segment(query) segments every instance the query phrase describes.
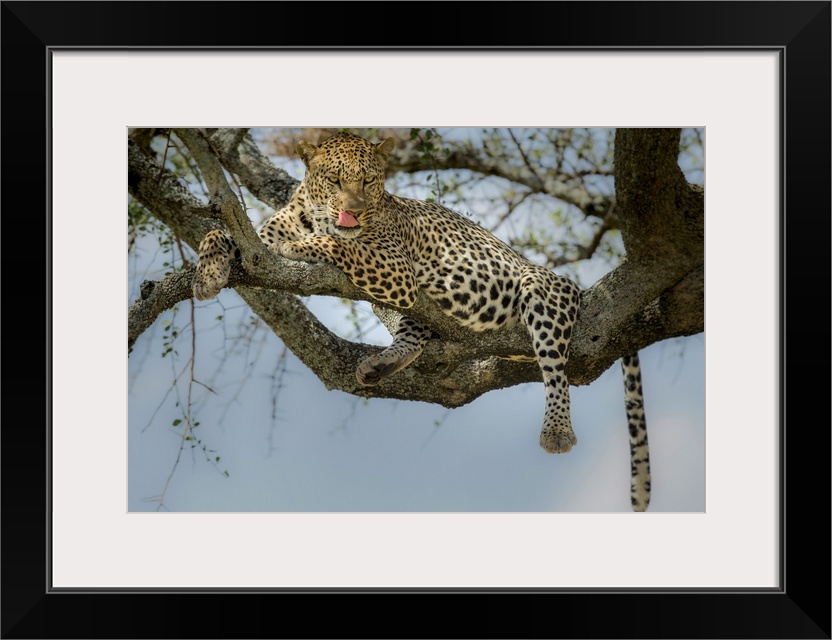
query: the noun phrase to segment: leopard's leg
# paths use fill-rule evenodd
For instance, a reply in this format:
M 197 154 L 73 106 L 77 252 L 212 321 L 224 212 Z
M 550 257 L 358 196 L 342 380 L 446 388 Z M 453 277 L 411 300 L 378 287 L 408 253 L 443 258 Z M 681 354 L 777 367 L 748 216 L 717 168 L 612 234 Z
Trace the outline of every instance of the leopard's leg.
M 315 225 L 305 210 L 303 204 L 305 200 L 305 189 L 302 182 L 288 204 L 271 216 L 269 220 L 259 229 L 258 234 L 262 242 L 269 246 L 276 242 L 291 240 L 299 240 L 315 234 Z
M 640 362 L 637 353 L 622 358 L 621 362 L 624 379 L 625 391 L 625 402 L 628 421 L 631 461 L 631 500 L 633 511 L 646 511 L 650 501 L 651 483 L 649 452 L 641 378 Z
M 215 297 L 227 283 L 232 259 L 239 259 L 240 253 L 236 243 L 226 231 L 213 230 L 208 232 L 200 243 L 198 250 L 198 261 L 192 287 L 196 299 L 205 300 Z M 302 184 L 292 196 L 292 200 L 283 208 L 274 213 L 258 232 L 261 241 L 268 246 L 277 241 L 302 239 L 314 234 L 314 226 L 304 213 L 302 204 L 304 191 Z
M 537 360 L 541 369 L 546 391 L 545 415 L 540 437 L 540 446 L 549 453 L 561 453 L 570 451 L 573 445 L 577 444 L 577 439 L 571 425 L 569 385 L 565 372 L 569 345 L 580 299 L 580 292 L 577 286 L 569 280 L 540 268 L 529 268 L 520 280 L 520 314 L 532 338 Z
M 193 279 L 192 286 L 194 297 L 200 300 L 207 300 L 215 297 L 228 282 L 232 257 L 239 257 L 239 251 L 236 244 L 227 232 L 219 230 L 211 230 L 204 237 L 200 243 L 198 250 L 198 262 Z
M 376 301 L 389 304 L 400 309 L 408 309 L 415 303 L 418 293 L 418 289 L 412 263 L 402 249 L 394 245 L 385 247 L 377 246 L 371 247 L 365 244 L 350 241 L 330 235 L 321 235 L 294 241 L 279 240 L 269 245 L 269 250 L 290 260 L 310 262 L 321 262 L 333 264 L 342 270 L 354 284 Z
M 369 357 L 360 363 L 356 371 L 356 377 L 359 383 L 364 386 L 373 386 L 409 365 L 421 354 L 426 343 L 434 335 L 432 330 L 407 317 L 402 317 L 393 336 L 392 344 L 379 353 Z

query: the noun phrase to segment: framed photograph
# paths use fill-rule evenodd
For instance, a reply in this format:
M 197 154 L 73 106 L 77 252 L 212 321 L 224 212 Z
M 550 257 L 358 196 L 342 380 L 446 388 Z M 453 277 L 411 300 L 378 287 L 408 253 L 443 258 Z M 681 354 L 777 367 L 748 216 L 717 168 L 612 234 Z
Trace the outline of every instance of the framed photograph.
M 34 237 L 14 227 L 37 220 L 47 245 L 45 312 L 46 317 L 44 352 L 7 358 L 7 418 L 4 430 L 2 637 L 302 637 L 306 630 L 277 630 L 272 609 L 306 595 L 355 617 L 354 596 L 382 596 L 411 621 L 405 634 L 362 620 L 357 636 L 435 635 L 436 622 L 414 617 L 411 597 L 430 596 L 458 620 L 460 605 L 479 620 L 483 599 L 503 594 L 511 614 L 481 626 L 466 624 L 465 635 L 516 637 L 830 637 L 829 518 L 804 507 L 806 486 L 823 513 L 829 503 L 829 421 L 812 430 L 812 446 L 788 435 L 817 421 L 819 397 L 827 407 L 828 391 L 795 354 L 818 351 L 795 336 L 797 277 L 829 291 L 830 3 L 483 3 L 473 18 L 442 17 L 441 30 L 410 29 L 370 28 L 350 47 L 326 37 L 326 28 L 292 30 L 287 23 L 311 24 L 310 3 L 3 3 L 5 199 L 34 191 L 35 215 L 6 214 L 6 237 Z M 379 439 L 349 422 L 349 408 L 310 400 L 308 410 L 344 414 L 342 431 L 327 442 L 360 446 L 327 459 L 335 481 L 316 471 L 269 475 L 270 481 L 299 484 L 278 498 L 258 488 L 253 469 L 224 465 L 248 437 L 246 418 L 231 405 L 253 403 L 255 394 L 199 380 L 218 403 L 205 410 L 231 415 L 210 442 L 170 413 L 167 442 L 135 439 L 162 403 L 158 389 L 173 388 L 166 410 L 191 406 L 171 381 L 188 374 L 187 358 L 156 352 L 180 348 L 172 336 L 195 318 L 156 319 L 153 347 L 129 339 L 148 353 L 129 363 L 123 340 L 130 305 L 167 276 L 163 246 L 147 265 L 124 259 L 125 195 L 142 176 L 128 166 L 128 138 L 164 156 L 159 184 L 187 146 L 194 164 L 179 180 L 207 221 L 224 215 L 210 172 L 193 145 L 211 142 L 215 127 L 250 130 L 261 152 L 308 138 L 317 129 L 343 128 L 427 153 L 434 135 L 444 141 L 475 131 L 528 137 L 567 131 L 596 140 L 624 131 L 677 130 L 700 143 L 702 174 L 686 180 L 705 186 L 705 331 L 701 336 L 704 438 L 677 441 L 677 475 L 701 473 L 692 499 L 656 500 L 645 514 L 598 503 L 608 473 L 577 469 L 551 480 L 571 495 L 597 496 L 544 506 L 529 499 L 538 472 L 529 464 L 527 485 L 512 491 L 507 478 L 523 475 L 485 462 L 471 466 L 468 495 L 459 474 L 438 475 L 422 503 L 402 486 L 360 488 L 385 482 L 383 465 L 367 475 L 359 468 L 361 438 Z M 237 315 L 244 371 L 264 347 L 242 329 L 250 312 L 223 296 L 201 305 L 211 317 Z M 194 605 L 172 630 L 147 613 L 147 603 L 185 597 Z M 326 5 L 326 22 L 348 33 L 358 10 L 375 14 L 378 4 Z M 6 278 L 7 300 L 44 300 L 32 278 Z M 275 423 L 257 441 L 277 443 L 270 455 L 283 467 L 292 463 Z M 234 623 L 194 612 L 234 597 Z M 46 412 L 45 430 L 18 417 L 19 398 Z M 316 625 L 314 637 L 352 636 L 340 623 Z M 537 623 L 541 603 L 560 611 L 556 621 Z M 134 388 L 146 384 L 148 401 L 137 418 Z M 435 199 L 457 188 L 434 175 Z M 411 408 L 401 406 L 380 419 L 396 425 Z M 31 362 L 46 362 L 45 394 L 30 381 L 43 379 Z M 449 5 L 404 3 L 418 14 Z M 299 180 L 305 166 L 289 161 L 286 175 Z M 522 404 L 543 409 L 532 385 Z M 259 32 L 267 13 L 283 28 Z M 342 215 L 338 224 L 357 228 L 362 218 Z M 282 386 L 273 376 L 259 399 Z M 251 222 L 269 219 L 251 203 Z M 422 445 L 440 451 L 432 431 Z M 247 473 L 255 484 L 234 494 Z M 483 413 L 503 411 L 498 400 Z

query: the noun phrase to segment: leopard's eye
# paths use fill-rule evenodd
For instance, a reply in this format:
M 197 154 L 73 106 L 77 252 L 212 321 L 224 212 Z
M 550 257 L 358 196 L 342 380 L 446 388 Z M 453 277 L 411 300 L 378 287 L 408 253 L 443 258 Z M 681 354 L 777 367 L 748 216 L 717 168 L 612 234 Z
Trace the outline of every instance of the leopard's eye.
M 375 176 L 369 175 L 367 176 L 365 176 L 364 181 L 365 184 L 369 184 L 375 181 Z
M 327 179 L 334 184 L 338 184 L 340 181 L 337 175 L 330 175 L 326 177 L 328 178 Z

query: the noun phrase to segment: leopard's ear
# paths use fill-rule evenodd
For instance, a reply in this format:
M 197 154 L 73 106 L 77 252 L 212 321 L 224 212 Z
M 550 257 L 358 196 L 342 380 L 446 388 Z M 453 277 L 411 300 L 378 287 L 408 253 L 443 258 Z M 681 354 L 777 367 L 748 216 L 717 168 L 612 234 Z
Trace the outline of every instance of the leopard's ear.
M 307 168 L 310 168 L 311 161 L 319 151 L 319 148 L 315 145 L 309 142 L 301 140 L 296 146 L 296 152 L 302 160 Z
M 383 141 L 374 145 L 376 155 L 386 164 L 389 157 L 395 145 L 393 138 L 388 138 Z

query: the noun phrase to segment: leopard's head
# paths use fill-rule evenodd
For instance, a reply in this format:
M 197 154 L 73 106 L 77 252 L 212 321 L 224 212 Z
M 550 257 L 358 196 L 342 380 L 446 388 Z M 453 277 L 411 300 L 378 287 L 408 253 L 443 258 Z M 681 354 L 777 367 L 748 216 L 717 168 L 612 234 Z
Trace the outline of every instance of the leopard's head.
M 372 143 L 352 133 L 340 132 L 328 138 L 318 146 L 306 141 L 299 141 L 297 151 L 307 169 L 304 183 L 313 208 L 324 207 L 330 228 L 343 237 L 355 238 L 372 225 L 372 217 L 384 193 L 385 166 L 395 143 L 389 138 L 379 143 Z

